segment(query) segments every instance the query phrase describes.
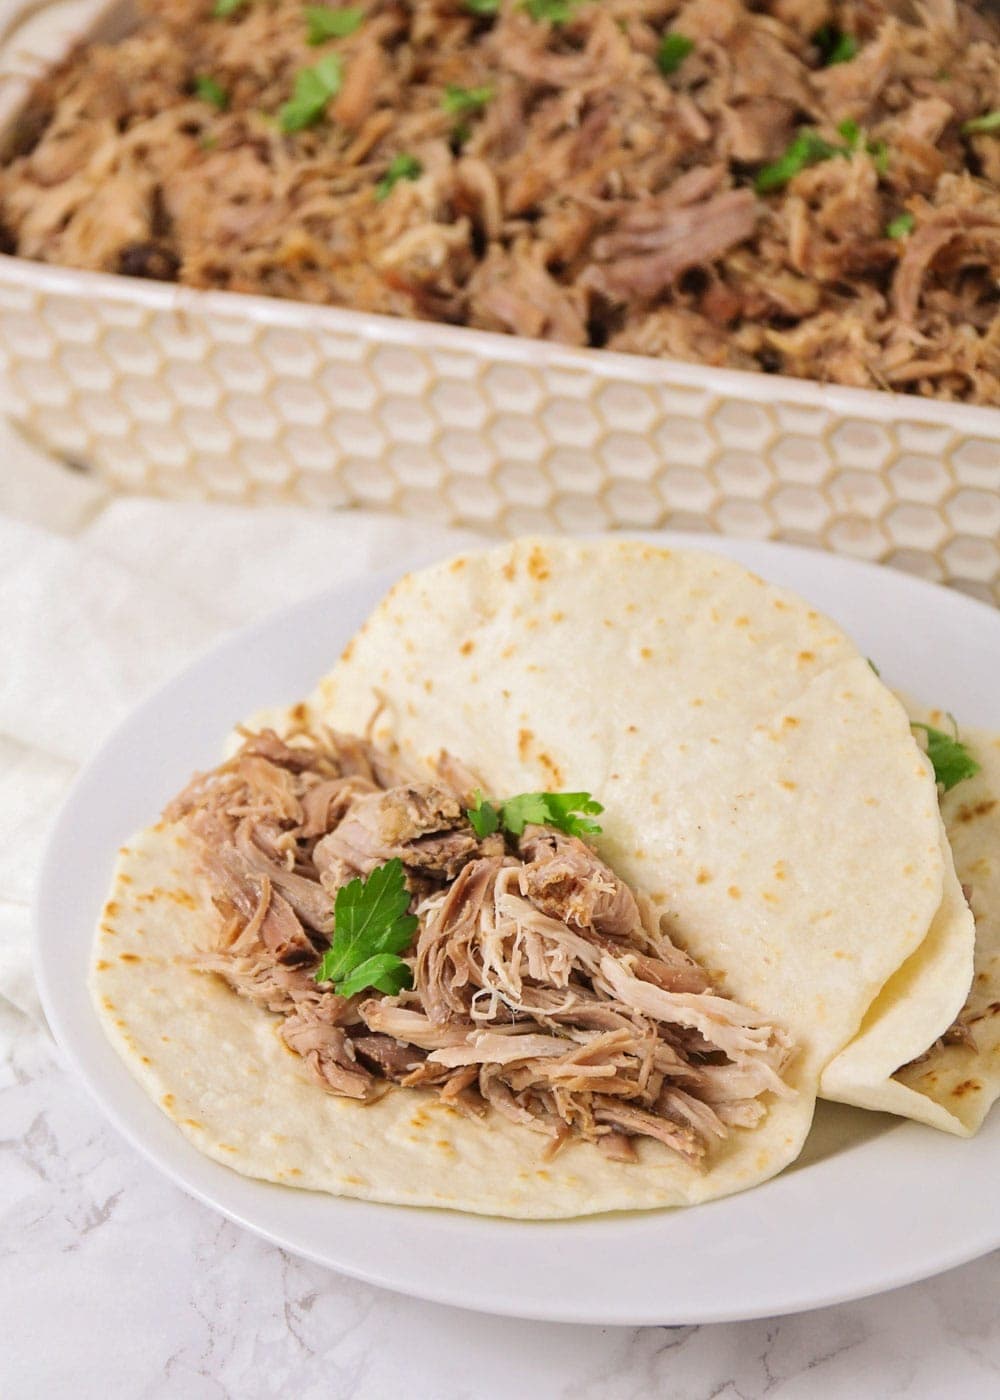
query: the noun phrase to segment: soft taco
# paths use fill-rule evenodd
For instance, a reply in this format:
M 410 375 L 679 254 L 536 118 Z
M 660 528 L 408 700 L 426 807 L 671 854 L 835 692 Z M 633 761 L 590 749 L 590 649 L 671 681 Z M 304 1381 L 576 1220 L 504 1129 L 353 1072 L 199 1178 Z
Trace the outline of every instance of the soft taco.
M 799 599 L 718 558 L 622 541 L 525 541 L 462 557 L 400 581 L 311 697 L 268 727 L 244 734 L 220 768 L 195 780 L 159 822 L 124 848 L 95 948 L 93 990 L 105 1027 L 142 1082 L 200 1149 L 249 1175 L 370 1199 L 541 1218 L 704 1201 L 766 1180 L 799 1154 L 823 1071 L 847 1048 L 894 973 L 940 938 L 948 944 L 947 993 L 919 1025 L 924 1050 L 956 1017 L 971 976 L 972 916 L 957 890 L 931 767 L 914 742 L 906 713 L 841 631 Z

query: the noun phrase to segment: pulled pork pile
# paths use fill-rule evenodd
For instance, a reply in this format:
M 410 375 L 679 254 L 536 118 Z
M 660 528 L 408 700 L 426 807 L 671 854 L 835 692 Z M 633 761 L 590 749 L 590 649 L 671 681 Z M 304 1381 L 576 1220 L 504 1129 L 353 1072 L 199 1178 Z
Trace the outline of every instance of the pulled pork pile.
M 247 737 L 238 753 L 218 769 L 197 777 L 166 812 L 194 832 L 222 921 L 217 947 L 198 957 L 199 968 L 218 974 L 240 995 L 284 1018 L 278 1031 L 327 1091 L 367 1101 L 393 1084 L 431 1088 L 456 1109 L 482 1115 L 490 1105 L 504 1117 L 550 1136 L 552 1151 L 571 1135 L 595 1142 L 615 1160 L 634 1161 L 633 1138 L 652 1137 L 693 1163 L 734 1126 L 751 1126 L 764 1115 L 763 1095 L 790 1093 L 780 1076 L 791 1050 L 785 1033 L 713 989 L 704 971 L 670 941 L 621 880 L 581 840 L 549 827 L 527 825 L 515 843 L 497 832 L 480 840 L 465 814 L 475 779 L 445 755 L 434 783 L 415 780 L 367 741 L 337 733 L 278 735 L 266 730 Z M 406 956 L 414 987 L 393 997 L 366 990 L 344 999 L 314 975 L 331 938 L 335 894 L 347 883 L 397 858 L 402 863 L 418 927 Z
M 0 250 L 61 264 L 448 322 L 558 341 L 1000 405 L 1000 116 L 1000 22 L 962 0 L 403 0 L 361 0 L 329 24 L 342 34 L 312 46 L 300 0 L 204 0 L 151 0 L 139 30 L 115 46 L 86 45 L 40 83 L 16 126 L 0 182 Z M 798 142 L 809 150 L 777 179 L 760 177 Z

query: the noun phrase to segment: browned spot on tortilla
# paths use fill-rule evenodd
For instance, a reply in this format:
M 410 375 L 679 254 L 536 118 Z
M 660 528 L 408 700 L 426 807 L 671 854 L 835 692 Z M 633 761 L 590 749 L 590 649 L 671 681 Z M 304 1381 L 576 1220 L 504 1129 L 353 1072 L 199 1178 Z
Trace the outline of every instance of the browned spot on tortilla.
M 344 1184 L 357 1185 L 359 1186 L 364 1184 L 364 1180 L 355 1174 L 343 1176 L 341 1179 Z
M 711 874 L 707 869 L 701 868 L 697 871 L 696 882 L 700 884 L 708 883 L 712 878 Z
M 115 1007 L 113 1003 L 107 996 L 102 998 L 102 1004 L 107 1011 L 114 1011 Z
M 293 1176 L 301 1176 L 302 1174 L 301 1170 L 297 1167 L 293 1167 L 288 1170 L 288 1175 Z
M 701 707 L 704 703 L 703 699 L 699 697 L 695 697 L 690 701 L 691 707 Z
M 469 655 L 474 649 L 475 644 L 472 639 L 468 639 L 460 645 L 459 650 L 462 655 Z
M 142 1063 L 149 1066 L 152 1062 L 148 1056 L 143 1055 L 140 1057 Z
M 456 573 L 461 571 L 466 565 L 467 559 L 461 556 L 452 561 L 449 567 L 450 572 Z
M 780 901 L 776 892 L 769 890 L 762 891 L 762 900 L 771 905 L 777 905 Z
M 835 950 L 833 955 L 835 959 L 842 960 L 849 959 L 850 955 L 846 952 L 842 950 Z
M 801 721 L 795 716 L 788 715 L 783 718 L 783 726 L 790 728 L 794 728 L 799 726 Z
M 124 1028 L 127 1024 L 125 1020 L 120 1018 L 115 1020 L 115 1025 L 120 1028 Z
M 129 885 L 133 883 L 132 877 L 126 873 L 120 873 L 118 877 L 120 884 Z
M 435 1145 L 441 1150 L 450 1154 L 455 1155 L 455 1150 L 453 1145 L 449 1140 L 443 1139 L 437 1140 Z
M 799 662 L 806 663 L 814 662 L 816 654 L 811 651 L 806 650 L 799 653 L 798 658 Z
M 527 758 L 530 747 L 534 737 L 532 731 L 523 727 L 518 733 L 518 753 L 523 762 Z
M 430 694 L 433 690 L 433 681 L 429 678 L 425 678 L 423 683 L 424 687 L 426 693 Z
M 640 648 L 640 656 L 644 659 L 649 659 L 653 656 L 653 652 L 651 648 L 647 646 Z
M 748 616 L 744 615 L 739 615 L 734 621 L 734 625 L 738 627 L 748 627 L 750 624 L 750 620 Z
M 196 908 L 196 901 L 189 891 L 181 889 L 174 889 L 166 892 L 166 897 L 175 903 L 183 907 L 191 909 Z
M 514 644 L 510 643 L 500 651 L 500 655 L 501 659 L 508 659 L 515 654 L 516 648 Z
M 119 854 L 124 857 L 130 855 L 130 847 L 124 845 L 119 848 Z
M 117 917 L 120 911 L 120 905 L 115 901 L 110 901 L 105 907 L 105 913 L 109 918 L 113 918 Z
M 547 753 L 541 752 L 538 756 L 538 761 L 545 769 L 554 787 L 558 789 L 562 786 L 565 780 L 562 771 L 557 764 Z
M 615 624 L 613 620 L 609 618 L 603 618 L 603 625 L 609 628 L 613 628 Z
M 170 1043 L 170 1037 L 166 1035 L 161 1035 L 161 1041 L 164 1043 Z
M 530 552 L 527 563 L 528 574 L 537 581 L 543 581 L 551 576 L 551 571 L 546 554 L 540 547 L 534 546 Z
M 637 733 L 638 729 L 636 725 L 632 724 L 627 725 L 627 732 L 632 733 Z
M 290 717 L 293 722 L 298 723 L 304 723 L 308 718 L 308 708 L 305 703 L 300 701 L 293 705 L 290 711 Z
M 551 615 L 551 621 L 554 623 L 558 623 L 564 620 L 566 615 L 562 610 L 556 610 Z
M 985 799 L 972 806 L 966 805 L 960 807 L 956 816 L 956 821 L 960 823 L 967 823 L 981 816 L 986 816 L 996 808 L 997 804 L 996 799 Z
M 162 1105 L 169 1110 L 175 1106 L 175 1099 L 173 1094 L 169 1093 L 164 1095 L 161 1101 Z
M 730 897 L 736 899 L 741 898 L 741 892 L 738 886 L 732 885 L 728 887 L 727 892 Z
M 138 963 L 142 960 L 140 956 L 129 952 L 125 952 L 120 955 L 120 960 L 129 963 Z
M 516 569 L 513 561 L 508 561 L 502 568 L 501 570 L 503 577 L 510 581 L 514 580 L 516 573 Z
M 980 1091 L 982 1087 L 981 1083 L 977 1080 L 973 1079 L 967 1079 L 956 1086 L 952 1091 L 953 1097 L 958 1098 L 962 1097 L 968 1093 L 975 1093 Z
M 355 639 L 352 638 L 345 646 L 341 654 L 341 660 L 346 662 L 350 660 L 354 650 L 355 644 Z
M 418 1110 L 410 1120 L 412 1126 L 416 1128 L 422 1128 L 428 1125 L 429 1120 L 427 1116 L 422 1110 Z
M 535 1174 L 537 1178 L 543 1181 L 547 1181 L 550 1180 L 550 1173 L 543 1169 L 538 1169 Z
M 102 959 L 97 961 L 96 965 L 96 969 L 100 971 L 106 970 L 111 966 L 107 961 Z
M 792 780 L 783 779 L 779 781 L 781 787 L 789 791 L 795 791 L 798 785 Z
M 819 613 L 815 610 L 811 609 L 807 612 L 807 616 L 810 621 L 815 621 L 819 620 Z

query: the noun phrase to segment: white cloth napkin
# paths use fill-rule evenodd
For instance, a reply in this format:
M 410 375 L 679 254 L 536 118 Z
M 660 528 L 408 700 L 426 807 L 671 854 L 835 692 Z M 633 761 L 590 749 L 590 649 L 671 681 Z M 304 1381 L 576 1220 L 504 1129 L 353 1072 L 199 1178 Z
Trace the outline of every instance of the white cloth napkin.
M 91 481 L 42 457 L 0 424 L 0 955 L 0 995 L 33 1018 L 40 1015 L 30 970 L 30 900 L 48 829 L 77 769 L 136 702 L 226 632 L 321 588 L 392 566 L 402 570 L 429 550 L 459 549 L 476 537 L 379 514 L 237 507 L 113 497 Z

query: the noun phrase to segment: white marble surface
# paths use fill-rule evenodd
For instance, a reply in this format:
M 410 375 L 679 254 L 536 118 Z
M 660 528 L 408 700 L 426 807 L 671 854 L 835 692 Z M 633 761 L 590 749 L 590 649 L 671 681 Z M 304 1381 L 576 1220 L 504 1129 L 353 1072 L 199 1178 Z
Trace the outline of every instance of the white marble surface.
M 0 800 L 0 1132 L 0 1397 L 4 1400 L 133 1400 L 202 1400 L 333 1397 L 354 1400 L 475 1400 L 492 1396 L 577 1400 L 681 1400 L 911 1396 L 969 1400 L 1000 1396 L 1000 1254 L 880 1298 L 784 1319 L 699 1328 L 593 1329 L 498 1320 L 411 1300 L 344 1279 L 273 1248 L 186 1197 L 118 1139 L 61 1060 L 42 1026 L 10 1004 L 32 1005 L 25 966 L 18 965 L 27 928 L 27 896 L 46 816 L 81 753 L 46 760 L 50 797 L 33 782 L 34 803 L 19 813 Z M 16 482 L 0 435 L 0 514 L 32 520 L 64 540 L 99 516 L 102 495 L 76 480 L 54 501 L 55 480 L 35 464 Z M 0 611 L 0 797 L 13 791 L 11 769 L 45 716 L 26 712 L 12 733 L 3 689 L 11 661 Z M 125 530 L 113 542 L 124 594 L 144 584 Z M 155 569 L 160 584 L 171 556 L 184 553 L 178 534 Z M 47 577 L 64 587 L 74 567 L 60 555 L 59 570 Z M 79 633 L 68 627 L 52 643 L 63 651 Z M 272 593 L 279 574 L 271 573 L 259 601 Z M 111 543 L 97 531 L 105 567 Z M 41 536 L 23 535 L 37 552 Z

